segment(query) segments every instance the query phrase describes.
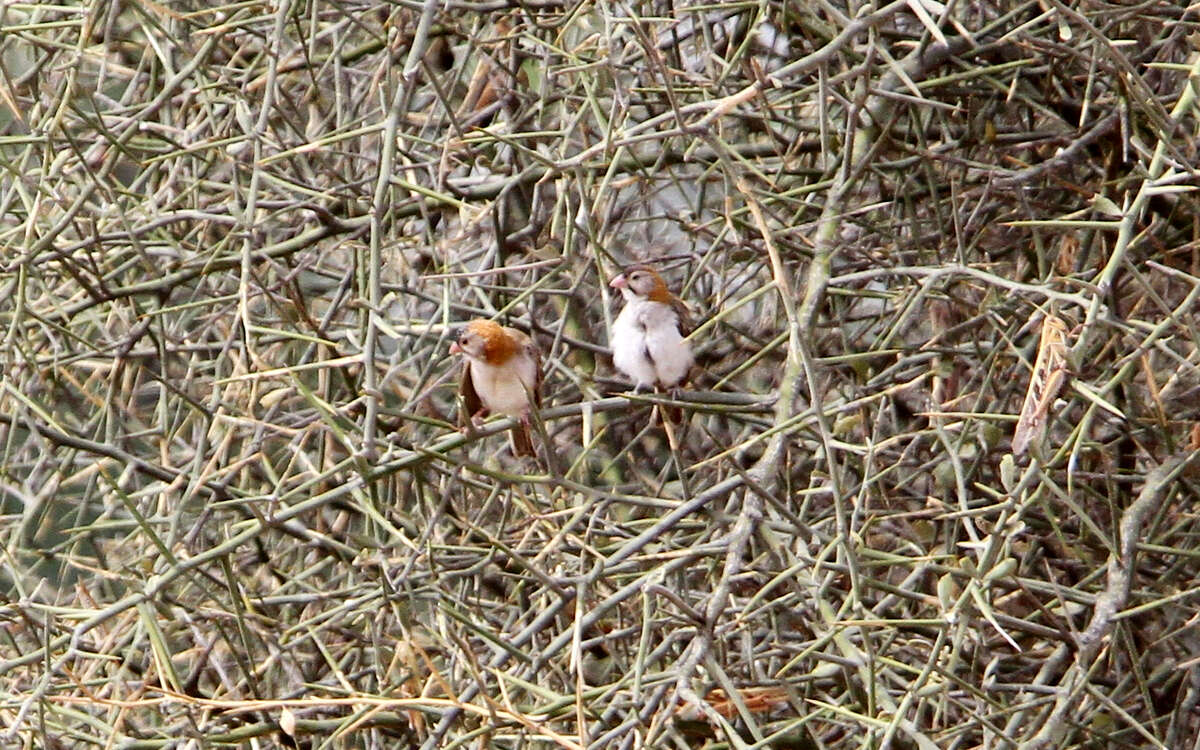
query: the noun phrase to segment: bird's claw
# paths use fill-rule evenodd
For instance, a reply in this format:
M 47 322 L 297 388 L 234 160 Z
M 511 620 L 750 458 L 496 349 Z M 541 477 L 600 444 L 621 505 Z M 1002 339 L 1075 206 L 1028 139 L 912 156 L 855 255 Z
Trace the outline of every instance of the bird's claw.
M 460 430 L 463 434 L 470 435 L 479 429 L 483 426 L 486 413 L 482 411 L 474 413 L 468 418 L 467 423 L 461 426 Z

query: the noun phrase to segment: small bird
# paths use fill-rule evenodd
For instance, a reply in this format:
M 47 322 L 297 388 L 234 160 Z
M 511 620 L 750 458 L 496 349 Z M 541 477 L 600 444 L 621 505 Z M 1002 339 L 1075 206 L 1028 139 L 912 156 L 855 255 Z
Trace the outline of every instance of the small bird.
M 467 324 L 450 348 L 450 354 L 461 354 L 465 356 L 460 387 L 464 407 L 458 420 L 465 426 L 474 425 L 491 412 L 519 418 L 521 423 L 511 431 L 514 454 L 522 456 L 535 456 L 531 435 L 529 418 L 532 406 L 540 406 L 541 368 L 539 352 L 530 337 L 519 331 L 485 319 L 476 319 Z
M 661 275 L 643 264 L 630 267 L 610 280 L 610 286 L 620 290 L 626 302 L 612 328 L 610 344 L 615 367 L 632 378 L 637 389 L 660 387 L 664 389 L 675 389 L 686 380 L 694 363 L 690 345 L 685 339 L 691 328 L 690 316 L 686 305 L 669 291 Z

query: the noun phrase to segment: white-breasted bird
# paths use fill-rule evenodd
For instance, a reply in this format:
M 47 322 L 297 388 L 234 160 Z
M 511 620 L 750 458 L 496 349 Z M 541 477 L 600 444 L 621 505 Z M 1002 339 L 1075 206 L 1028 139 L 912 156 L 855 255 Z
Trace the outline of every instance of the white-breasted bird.
M 686 381 L 694 363 L 690 343 L 684 338 L 691 330 L 690 316 L 686 305 L 669 291 L 662 277 L 649 266 L 635 264 L 611 279 L 610 286 L 621 290 L 625 303 L 612 328 L 610 344 L 615 367 L 633 380 L 638 389 L 652 388 L 675 389 Z

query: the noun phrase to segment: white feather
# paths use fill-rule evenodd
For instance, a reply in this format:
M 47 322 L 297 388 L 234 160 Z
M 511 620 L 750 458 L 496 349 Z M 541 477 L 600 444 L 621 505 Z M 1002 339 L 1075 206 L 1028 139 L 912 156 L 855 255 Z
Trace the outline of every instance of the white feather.
M 681 335 L 678 315 L 668 304 L 643 299 L 629 299 L 613 325 L 611 341 L 614 365 L 633 380 L 637 386 L 660 386 L 669 388 L 679 384 L 686 376 L 694 361 L 689 345 Z
M 479 359 L 472 358 L 470 362 L 472 383 L 483 405 L 489 412 L 517 417 L 529 413 L 530 397 L 537 383 L 537 365 L 533 358 L 514 354 L 515 368 L 507 365 L 496 366 Z

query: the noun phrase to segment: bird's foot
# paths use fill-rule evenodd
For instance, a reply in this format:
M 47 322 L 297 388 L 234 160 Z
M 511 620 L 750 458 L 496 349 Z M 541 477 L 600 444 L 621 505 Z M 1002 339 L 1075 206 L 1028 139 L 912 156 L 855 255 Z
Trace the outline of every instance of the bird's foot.
M 668 421 L 678 424 L 683 424 L 685 414 L 683 408 L 676 406 L 668 406 L 664 405 L 663 410 L 664 415 Z M 674 385 L 666 389 L 666 395 L 672 401 L 678 402 L 682 393 L 682 388 L 678 385 Z
M 483 426 L 487 413 L 484 409 L 471 415 L 466 423 L 459 430 L 466 435 L 472 434 Z

